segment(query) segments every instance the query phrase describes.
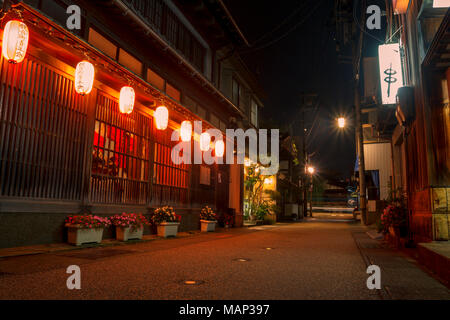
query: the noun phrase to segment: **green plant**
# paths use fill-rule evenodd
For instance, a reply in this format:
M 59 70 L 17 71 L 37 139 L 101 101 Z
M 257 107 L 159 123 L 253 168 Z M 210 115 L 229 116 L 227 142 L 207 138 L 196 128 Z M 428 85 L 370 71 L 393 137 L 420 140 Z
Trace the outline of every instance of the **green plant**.
M 264 220 L 266 216 L 266 215 L 270 214 L 270 206 L 267 201 L 264 201 L 257 206 L 254 214 L 257 220 Z
M 246 172 L 244 184 L 245 188 L 245 199 L 247 204 L 244 210 L 244 216 L 248 219 L 259 219 L 259 221 L 262 214 L 261 210 L 265 208 L 263 195 L 264 185 L 264 180 L 268 177 L 261 174 L 261 169 L 257 164 L 246 167 Z M 261 204 L 264 207 L 260 208 Z
M 206 206 L 202 208 L 200 214 L 200 218 L 201 220 L 212 221 L 216 221 L 217 219 L 217 215 L 212 209 L 207 206 Z
M 181 217 L 175 213 L 173 207 L 165 206 L 166 207 L 161 207 L 154 210 L 153 214 L 151 215 L 151 219 L 152 223 L 156 225 L 160 224 L 164 222 L 179 222 L 181 219 Z
M 281 206 L 280 206 L 277 204 L 281 202 L 281 193 L 275 190 L 265 190 L 265 193 L 269 196 L 271 200 L 269 205 L 269 209 L 273 214 L 277 215 L 281 214 L 282 210 Z

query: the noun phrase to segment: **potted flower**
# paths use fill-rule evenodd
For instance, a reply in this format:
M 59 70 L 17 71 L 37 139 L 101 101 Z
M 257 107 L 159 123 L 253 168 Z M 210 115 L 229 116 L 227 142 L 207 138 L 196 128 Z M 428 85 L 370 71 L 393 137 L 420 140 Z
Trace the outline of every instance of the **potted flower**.
M 406 198 L 404 197 L 404 193 L 401 188 L 392 190 L 391 185 L 389 195 L 387 200 L 388 204 L 385 208 L 381 216 L 381 222 L 382 230 L 385 235 L 390 234 L 394 238 L 407 237 L 407 221 L 408 217 L 407 204 Z
M 172 237 L 176 236 L 180 222 L 180 216 L 176 214 L 173 208 L 168 206 L 156 208 L 151 218 L 152 223 L 157 226 L 157 232 L 158 236 L 165 237 Z
M 217 216 L 212 209 L 207 206 L 206 206 L 201 209 L 200 215 L 201 229 L 202 232 L 211 232 L 215 231 L 215 229 L 217 221 Z
M 72 215 L 66 218 L 65 225 L 68 229 L 68 243 L 74 244 L 78 246 L 85 243 L 99 243 L 102 241 L 103 231 L 104 228 L 110 226 L 111 224 L 108 218 L 102 218 L 97 216 L 91 215 Z
M 383 229 L 383 233 L 386 234 L 390 233 L 392 236 L 401 237 L 405 237 L 407 232 L 406 228 L 407 218 L 407 212 L 405 208 L 401 206 L 390 204 L 385 208 L 381 217 L 381 221 Z
M 123 213 L 115 215 L 110 218 L 111 222 L 116 228 L 116 239 L 122 241 L 127 241 L 130 239 L 142 239 L 143 234 L 144 226 L 150 224 L 147 220 L 142 214 L 128 213 Z
M 220 215 L 218 219 L 218 222 L 221 227 L 228 228 L 232 227 L 234 223 L 234 215 L 231 213 L 225 212 Z

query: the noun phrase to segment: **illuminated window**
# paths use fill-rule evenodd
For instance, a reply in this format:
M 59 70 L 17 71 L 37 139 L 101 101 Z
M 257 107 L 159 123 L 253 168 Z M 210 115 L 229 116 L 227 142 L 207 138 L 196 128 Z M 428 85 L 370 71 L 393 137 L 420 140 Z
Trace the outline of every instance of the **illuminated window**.
M 163 131 L 154 131 L 155 141 L 153 163 L 153 175 L 152 198 L 152 204 L 156 205 L 167 204 L 179 204 L 188 202 L 188 197 L 189 175 L 190 166 L 186 164 L 177 165 L 172 162 L 171 157 L 171 152 L 173 147 L 177 142 L 171 141 L 172 130 L 167 129 Z
M 141 62 L 123 49 L 119 49 L 119 63 L 121 64 L 136 74 L 136 75 L 141 76 L 142 72 L 142 66 L 143 66 Z
M 117 46 L 115 46 L 112 42 L 108 40 L 99 33 L 93 29 L 91 27 L 89 30 L 88 42 L 104 53 L 110 57 L 114 59 L 116 59 L 117 51 Z
M 181 95 L 179 90 L 175 89 L 172 85 L 168 84 L 166 86 L 166 91 L 167 95 L 171 97 L 177 101 L 180 101 Z
M 111 203 L 124 203 L 143 204 L 147 203 L 150 178 L 150 140 L 152 124 L 151 119 L 137 112 L 126 114 L 120 113 L 117 101 L 103 95 L 99 95 L 97 101 L 95 127 L 92 160 L 91 197 L 92 202 Z
M 147 78 L 147 82 L 151 83 L 153 85 L 161 91 L 164 91 L 165 85 L 165 80 L 155 72 L 149 68 L 148 67 Z

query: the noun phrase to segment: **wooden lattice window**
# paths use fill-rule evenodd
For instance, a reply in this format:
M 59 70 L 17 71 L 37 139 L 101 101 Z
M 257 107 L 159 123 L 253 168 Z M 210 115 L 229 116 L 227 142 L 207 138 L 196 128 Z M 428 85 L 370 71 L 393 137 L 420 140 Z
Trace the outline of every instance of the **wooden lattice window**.
M 153 204 L 157 205 L 162 204 L 179 204 L 188 202 L 189 170 L 189 165 L 185 164 L 174 164 L 171 159 L 171 153 L 172 147 L 177 143 L 170 140 L 172 130 L 168 129 L 164 131 L 155 130 L 154 135 L 156 140 L 154 148 L 153 169 L 153 190 L 152 194 Z
M 91 197 L 91 202 L 111 203 L 145 204 L 149 202 L 150 174 L 150 160 L 151 144 L 150 139 L 152 124 L 151 119 L 135 110 L 129 115 L 120 113 L 117 101 L 99 92 L 97 100 L 92 160 Z
M 125 2 L 140 16 L 145 20 L 159 33 L 164 36 L 169 43 L 183 54 L 185 58 L 195 66 L 199 71 L 203 72 L 206 55 L 206 50 L 202 45 L 182 22 L 178 16 L 174 13 L 164 1 L 160 0 L 126 0 Z
M 87 101 L 75 93 L 72 80 L 66 75 L 29 57 L 21 63 L 16 65 L 10 64 L 1 58 L 0 67 L 0 196 L 52 199 L 81 200 L 83 180 L 84 156 L 86 148 L 87 116 Z

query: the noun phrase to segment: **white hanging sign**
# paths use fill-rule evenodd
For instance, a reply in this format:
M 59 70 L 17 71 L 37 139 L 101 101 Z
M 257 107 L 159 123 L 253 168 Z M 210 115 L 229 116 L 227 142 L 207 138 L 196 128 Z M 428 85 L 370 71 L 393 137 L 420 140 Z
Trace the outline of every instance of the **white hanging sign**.
M 380 80 L 381 86 L 382 104 L 395 104 L 398 89 L 403 86 L 403 77 L 400 53 L 400 47 L 398 43 L 380 45 L 378 49 L 379 53 Z

